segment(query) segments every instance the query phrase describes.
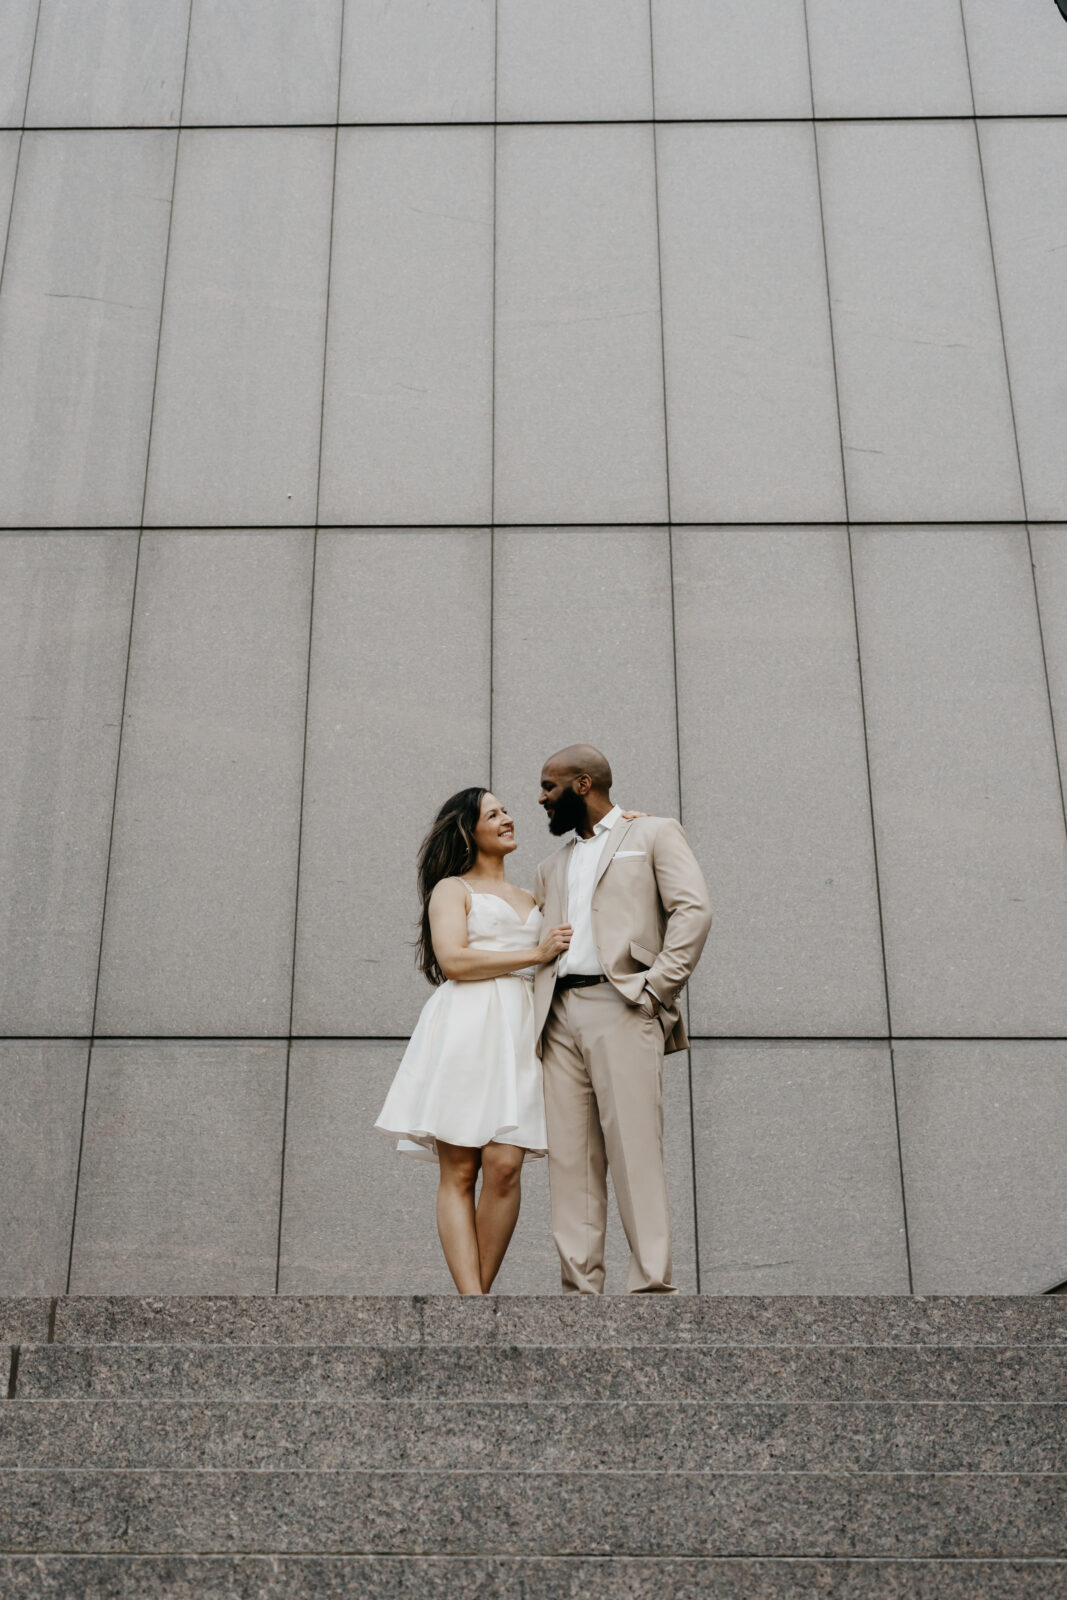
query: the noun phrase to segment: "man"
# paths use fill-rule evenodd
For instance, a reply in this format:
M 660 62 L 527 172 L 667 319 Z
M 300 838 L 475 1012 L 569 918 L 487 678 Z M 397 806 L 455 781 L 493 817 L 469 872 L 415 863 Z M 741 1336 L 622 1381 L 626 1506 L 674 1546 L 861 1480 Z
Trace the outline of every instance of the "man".
M 543 1068 L 553 1232 L 561 1260 L 563 1292 L 603 1293 L 608 1165 L 631 1255 L 629 1291 L 673 1293 L 671 1240 L 662 1144 L 662 1074 L 664 1053 L 689 1046 L 679 1011 L 679 997 L 699 958 L 712 920 L 705 882 L 678 821 L 648 816 L 627 821 L 611 798 L 612 771 L 603 754 L 591 746 L 575 745 L 556 753 L 542 767 L 540 800 L 555 836 L 575 836 L 537 869 L 534 893 L 548 926 L 571 924 L 571 942 L 556 960 L 539 968 L 534 980 L 535 1032 Z

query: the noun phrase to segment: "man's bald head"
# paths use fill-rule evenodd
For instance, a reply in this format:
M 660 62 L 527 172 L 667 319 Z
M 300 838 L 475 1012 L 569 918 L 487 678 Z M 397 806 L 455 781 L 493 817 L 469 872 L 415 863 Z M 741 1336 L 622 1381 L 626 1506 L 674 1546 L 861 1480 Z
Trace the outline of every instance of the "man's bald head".
M 613 779 L 610 765 L 603 753 L 591 745 L 574 744 L 554 754 L 545 764 L 544 770 L 552 769 L 560 776 L 568 780 L 588 776 L 592 789 L 606 795 L 610 792 Z
M 611 810 L 610 788 L 612 783 L 612 772 L 606 757 L 592 745 L 575 744 L 557 752 L 547 760 L 542 768 L 540 802 L 549 820 L 550 831 L 558 837 L 573 829 L 585 837 L 591 836 L 594 824 Z

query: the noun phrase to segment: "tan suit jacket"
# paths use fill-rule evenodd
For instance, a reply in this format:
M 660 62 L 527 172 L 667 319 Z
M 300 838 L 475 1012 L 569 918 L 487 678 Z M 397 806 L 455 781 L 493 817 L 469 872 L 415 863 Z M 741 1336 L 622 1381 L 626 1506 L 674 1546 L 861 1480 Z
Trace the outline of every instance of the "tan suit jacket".
M 698 962 L 711 924 L 711 911 L 704 878 L 679 822 L 668 818 L 646 817 L 617 822 L 610 832 L 598 865 L 591 903 L 592 928 L 598 957 L 609 982 L 632 1004 L 638 1003 L 647 980 L 660 998 L 666 1053 L 689 1047 L 679 1008 L 680 993 Z M 534 891 L 547 928 L 568 922 L 568 870 L 574 841 L 569 841 L 537 868 Z M 535 1031 L 539 1054 L 541 1037 L 552 1002 L 556 973 L 556 961 L 539 966 L 534 983 Z

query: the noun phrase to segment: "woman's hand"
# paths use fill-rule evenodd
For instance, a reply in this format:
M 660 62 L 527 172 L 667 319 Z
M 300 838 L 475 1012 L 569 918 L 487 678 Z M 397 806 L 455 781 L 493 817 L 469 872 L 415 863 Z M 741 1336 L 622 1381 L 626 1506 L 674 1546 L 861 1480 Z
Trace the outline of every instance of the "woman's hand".
M 623 819 L 629 821 L 644 817 L 651 815 L 642 811 L 624 810 L 621 814 Z
M 534 952 L 536 965 L 545 964 L 555 959 L 569 947 L 572 934 L 572 925 L 560 925 L 550 929 Z

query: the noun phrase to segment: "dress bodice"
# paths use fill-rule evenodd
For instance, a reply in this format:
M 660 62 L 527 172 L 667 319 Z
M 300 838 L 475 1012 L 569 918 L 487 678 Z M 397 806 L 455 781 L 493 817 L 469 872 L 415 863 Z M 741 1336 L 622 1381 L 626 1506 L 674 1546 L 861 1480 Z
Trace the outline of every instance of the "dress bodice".
M 517 951 L 534 948 L 541 939 L 542 914 L 536 907 L 532 908 L 526 920 L 507 902 L 497 895 L 482 893 L 469 889 L 471 904 L 467 917 L 468 943 L 470 947 L 484 950 Z

